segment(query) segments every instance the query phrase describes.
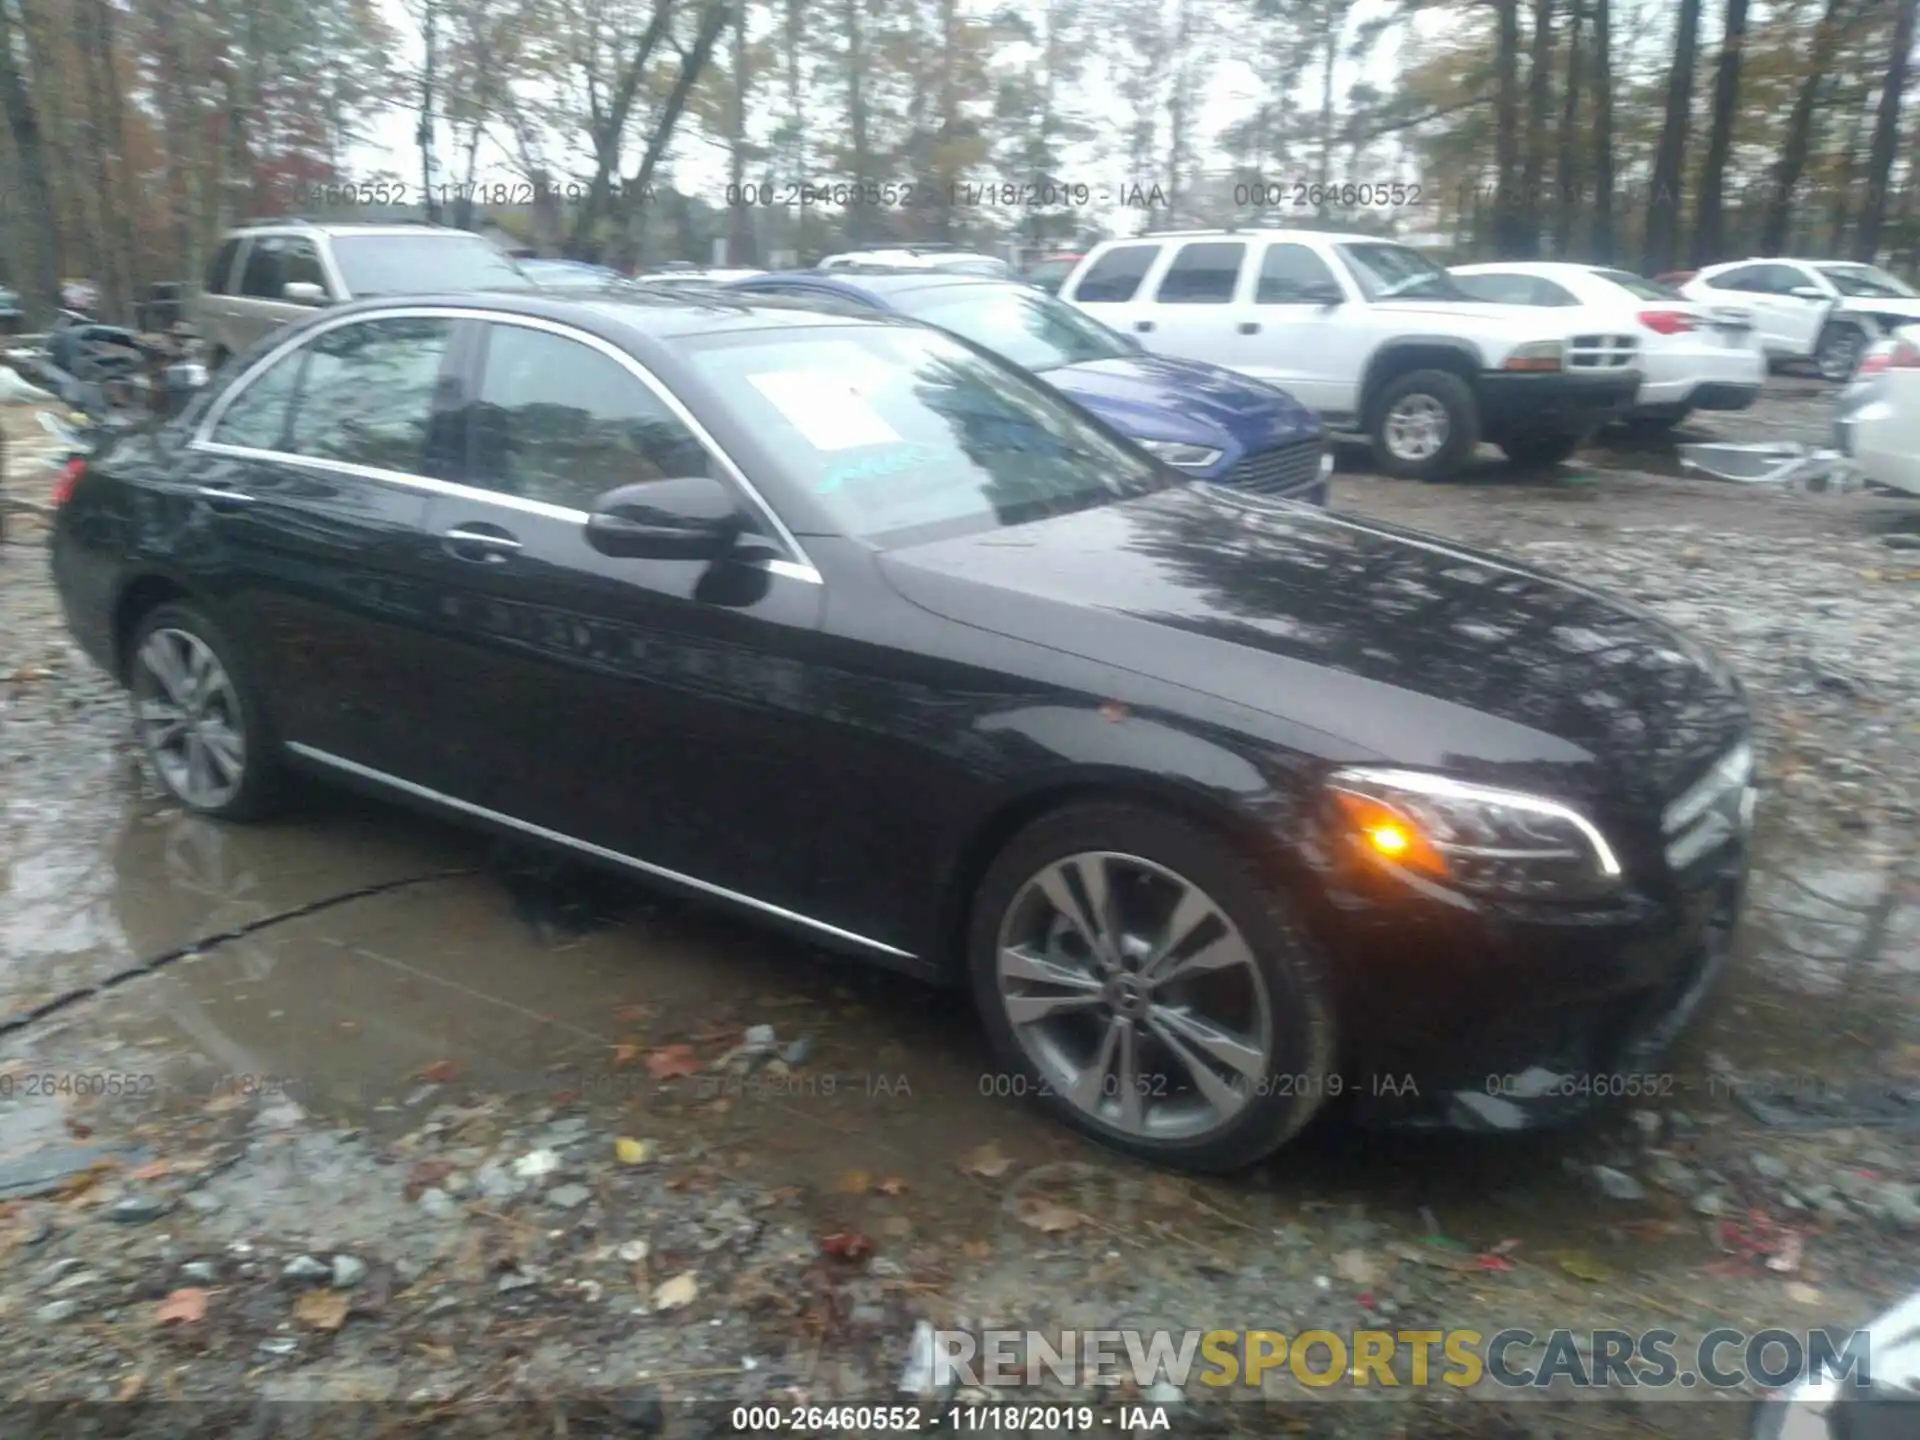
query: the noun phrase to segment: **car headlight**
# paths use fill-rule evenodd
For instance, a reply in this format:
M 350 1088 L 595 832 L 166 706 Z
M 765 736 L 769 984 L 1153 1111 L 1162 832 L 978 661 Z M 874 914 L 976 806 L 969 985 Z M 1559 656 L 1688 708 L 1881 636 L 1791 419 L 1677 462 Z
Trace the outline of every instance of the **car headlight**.
M 1509 371 L 1536 372 L 1557 372 L 1563 368 L 1564 346 L 1560 341 L 1541 341 L 1518 346 L 1509 354 L 1502 367 Z
M 1222 451 L 1199 444 L 1135 437 L 1137 444 L 1165 462 L 1183 470 L 1205 470 L 1219 461 Z
M 1575 901 L 1597 899 L 1618 888 L 1622 873 L 1616 854 L 1596 826 L 1571 806 L 1542 796 L 1473 784 L 1426 772 L 1360 767 L 1338 770 L 1328 781 L 1336 822 L 1348 844 L 1376 864 L 1407 878 L 1471 895 L 1514 900 Z

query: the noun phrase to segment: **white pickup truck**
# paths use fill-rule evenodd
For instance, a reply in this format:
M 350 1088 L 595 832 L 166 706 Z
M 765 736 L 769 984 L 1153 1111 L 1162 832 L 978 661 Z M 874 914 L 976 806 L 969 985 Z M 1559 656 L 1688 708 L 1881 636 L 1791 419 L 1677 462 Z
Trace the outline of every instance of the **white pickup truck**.
M 1367 436 L 1382 472 L 1402 477 L 1440 480 L 1460 470 L 1483 438 L 1524 466 L 1564 461 L 1597 427 L 1632 406 L 1641 380 L 1639 342 L 1631 333 L 1587 333 L 1580 318 L 1471 300 L 1442 268 L 1409 247 L 1375 237 L 1301 230 L 1169 232 L 1101 243 L 1084 258 L 1061 287 L 1060 297 L 1158 353 L 1212 362 L 1275 385 L 1321 413 L 1331 428 Z

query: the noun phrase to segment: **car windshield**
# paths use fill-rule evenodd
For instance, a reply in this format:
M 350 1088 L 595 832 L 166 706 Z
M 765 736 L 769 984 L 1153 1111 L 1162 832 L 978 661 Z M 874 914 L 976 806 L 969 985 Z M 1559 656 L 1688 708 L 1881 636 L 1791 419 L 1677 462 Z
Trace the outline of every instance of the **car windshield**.
M 623 279 L 615 272 L 582 265 L 533 261 L 523 262 L 520 269 L 542 286 L 551 288 L 598 289 L 624 284 Z
M 1916 291 L 1894 276 L 1873 266 L 1862 264 L 1827 264 L 1816 267 L 1842 295 L 1860 298 L 1920 298 Z
M 534 283 L 503 251 L 479 236 L 428 232 L 420 234 L 384 234 L 336 235 L 332 241 L 334 257 L 350 292 L 355 298 L 477 290 L 533 288 Z
M 786 485 L 815 499 L 843 534 L 898 546 L 947 534 L 1014 526 L 1186 483 L 1185 478 L 1115 437 L 1049 388 L 933 329 L 906 325 L 713 333 L 681 342 L 700 385 L 738 427 L 752 434 Z
M 1110 330 L 1059 301 L 1025 287 L 968 284 L 909 291 L 892 297 L 901 312 L 949 330 L 1035 372 L 1085 362 L 1126 357 L 1135 353 Z
M 1016 273 L 1008 262 L 988 257 L 970 257 L 962 259 L 936 262 L 934 268 L 940 272 L 973 275 L 994 278 L 1010 278 Z
M 1369 242 L 1344 244 L 1338 247 L 1355 279 L 1369 300 L 1374 301 L 1402 298 L 1465 300 L 1470 298 L 1444 269 L 1411 248 L 1399 244 Z
M 1623 270 L 1611 269 L 1595 269 L 1593 274 L 1627 291 L 1638 299 L 1653 301 L 1685 302 L 1687 298 L 1676 289 Z

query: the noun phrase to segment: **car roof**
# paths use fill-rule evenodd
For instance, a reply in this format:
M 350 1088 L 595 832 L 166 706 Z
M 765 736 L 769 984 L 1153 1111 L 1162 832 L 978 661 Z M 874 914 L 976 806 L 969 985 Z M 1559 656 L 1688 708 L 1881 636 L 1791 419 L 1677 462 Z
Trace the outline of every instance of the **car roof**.
M 472 291 L 379 297 L 328 308 L 317 314 L 332 318 L 401 308 L 442 306 L 510 316 L 520 315 L 572 324 L 607 338 L 618 332 L 653 340 L 668 340 L 684 335 L 836 325 L 884 325 L 892 323 L 886 315 L 839 316 L 785 306 L 757 305 L 750 300 L 735 300 L 716 291 L 670 293 L 636 288 L 630 291 L 565 292 L 546 290 Z
M 1609 270 L 1625 273 L 1634 273 L 1623 268 L 1578 262 L 1548 261 L 1513 261 L 1509 262 L 1481 262 L 1449 267 L 1457 273 L 1470 274 L 1496 271 L 1527 274 L 1549 278 L 1556 275 L 1592 275 Z
M 900 271 L 846 272 L 831 270 L 790 272 L 752 277 L 740 283 L 745 292 L 770 281 L 838 292 L 857 298 L 882 298 L 922 290 L 971 286 L 1027 288 L 1015 280 L 946 272 L 911 270 Z
M 1160 231 L 1129 237 L 1121 237 L 1101 242 L 1101 248 L 1130 244 L 1155 243 L 1168 240 L 1302 239 L 1307 238 L 1332 243 L 1382 243 L 1414 248 L 1395 238 L 1354 232 L 1342 232 L 1280 227 L 1249 227 L 1237 229 L 1212 229 Z

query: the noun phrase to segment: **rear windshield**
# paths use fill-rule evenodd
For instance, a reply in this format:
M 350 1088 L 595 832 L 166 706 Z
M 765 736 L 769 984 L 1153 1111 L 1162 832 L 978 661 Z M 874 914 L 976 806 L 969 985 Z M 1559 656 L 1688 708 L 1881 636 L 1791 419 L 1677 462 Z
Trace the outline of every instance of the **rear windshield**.
M 1623 289 L 1640 299 L 1654 301 L 1684 302 L 1687 298 L 1677 290 L 1656 281 L 1649 280 L 1630 272 L 1614 269 L 1599 269 L 1593 273 Z
M 419 234 L 338 235 L 332 241 L 334 257 L 351 295 L 356 298 L 497 289 L 525 290 L 536 287 L 503 251 L 478 236 Z
M 1115 437 L 1050 388 L 936 330 L 907 326 L 850 326 L 826 331 L 771 330 L 687 338 L 680 342 L 709 397 L 737 427 L 761 438 L 780 479 L 792 492 L 811 495 L 843 534 L 900 545 L 952 534 L 1019 525 L 1051 515 L 1093 508 L 1186 481 L 1145 454 Z

